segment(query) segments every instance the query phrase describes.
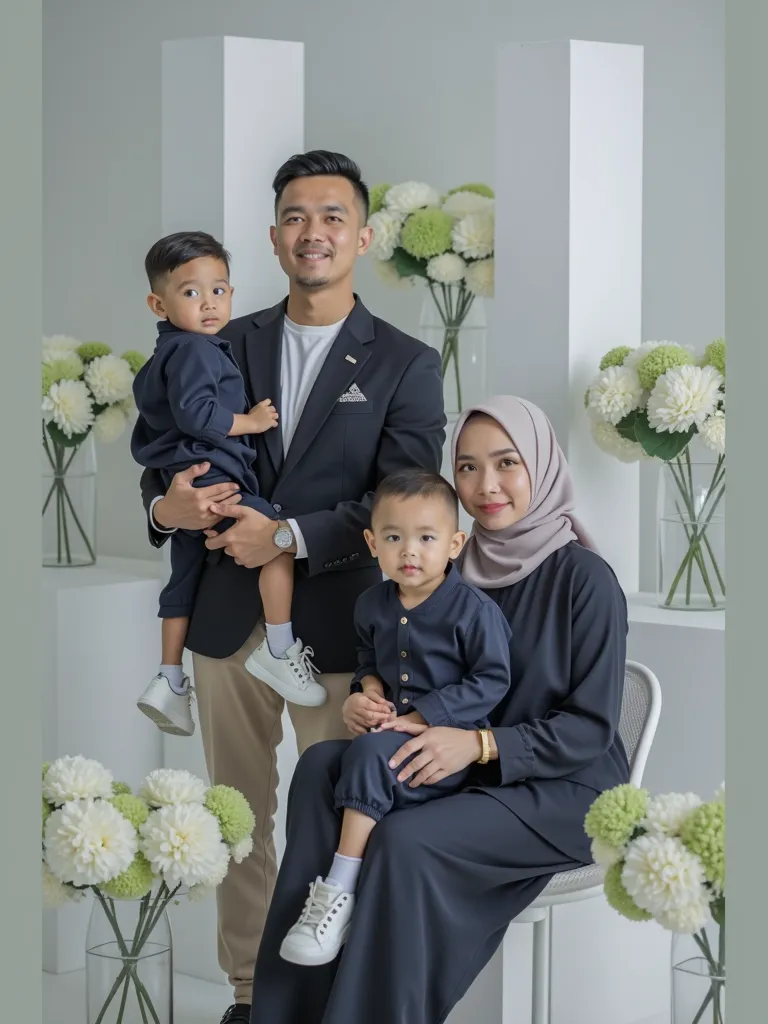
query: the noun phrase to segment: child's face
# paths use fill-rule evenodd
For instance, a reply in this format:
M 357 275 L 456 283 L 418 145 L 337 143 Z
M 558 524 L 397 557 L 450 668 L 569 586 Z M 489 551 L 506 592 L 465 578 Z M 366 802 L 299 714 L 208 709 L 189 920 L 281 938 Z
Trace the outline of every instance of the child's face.
M 442 580 L 448 562 L 458 556 L 466 538 L 464 533 L 458 531 L 454 514 L 446 502 L 438 496 L 387 499 L 378 504 L 371 530 L 365 530 L 366 540 L 373 555 L 378 558 L 380 569 L 404 591 L 426 589 Z
M 159 319 L 167 319 L 180 330 L 205 334 L 215 334 L 227 324 L 231 317 L 231 305 L 234 289 L 230 287 L 226 265 L 215 257 L 201 257 L 178 267 L 167 276 L 157 291 L 149 295 L 147 301 L 150 308 Z

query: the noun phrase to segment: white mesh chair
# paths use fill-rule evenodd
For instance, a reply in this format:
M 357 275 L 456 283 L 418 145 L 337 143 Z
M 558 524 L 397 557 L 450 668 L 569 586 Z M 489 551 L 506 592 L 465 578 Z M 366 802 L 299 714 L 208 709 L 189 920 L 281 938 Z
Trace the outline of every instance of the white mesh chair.
M 532 1024 L 550 1024 L 551 960 L 551 915 L 553 906 L 599 897 L 603 892 L 603 870 L 595 864 L 555 875 L 541 894 L 527 909 L 513 920 L 512 924 L 533 923 Z M 646 666 L 627 660 L 619 730 L 630 765 L 630 781 L 637 786 L 641 785 L 648 756 L 658 723 L 661 709 L 661 690 L 657 678 Z

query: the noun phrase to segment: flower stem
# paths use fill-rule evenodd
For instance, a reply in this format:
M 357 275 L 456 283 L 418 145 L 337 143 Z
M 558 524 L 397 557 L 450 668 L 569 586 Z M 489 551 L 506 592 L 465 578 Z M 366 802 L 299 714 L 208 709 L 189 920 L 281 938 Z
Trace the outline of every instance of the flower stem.
M 690 604 L 691 597 L 690 584 L 694 560 L 699 569 L 711 603 L 714 608 L 718 605 L 707 569 L 704 554 L 700 548 L 703 541 L 724 593 L 724 585 L 720 571 L 706 533 L 707 528 L 725 491 L 724 483 L 702 523 L 702 518 L 707 502 L 705 501 L 701 516 L 697 516 L 694 500 L 692 475 L 688 450 L 686 449 L 686 466 L 684 467 L 680 457 L 667 463 L 671 475 L 682 497 L 689 521 L 687 525 L 678 505 L 678 517 L 682 523 L 689 547 L 668 592 L 665 605 L 670 606 L 683 575 L 687 571 L 686 604 Z M 708 497 L 721 482 L 722 456 L 718 461 L 708 493 Z

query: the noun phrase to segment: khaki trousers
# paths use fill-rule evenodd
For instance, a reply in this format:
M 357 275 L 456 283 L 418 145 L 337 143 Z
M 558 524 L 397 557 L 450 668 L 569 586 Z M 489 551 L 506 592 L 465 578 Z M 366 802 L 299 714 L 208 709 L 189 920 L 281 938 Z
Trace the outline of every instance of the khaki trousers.
M 214 659 L 194 654 L 194 680 L 206 763 L 211 785 L 225 784 L 240 790 L 249 802 L 256 819 L 253 854 L 238 866 L 232 861 L 226 879 L 217 891 L 219 963 L 234 989 L 236 1002 L 250 1004 L 254 966 L 276 877 L 276 856 L 273 838 L 273 819 L 277 805 L 277 784 L 276 749 L 282 738 L 281 716 L 286 702 L 265 684 L 255 679 L 243 666 L 247 657 L 265 636 L 264 625 L 260 622 L 242 648 L 228 659 Z M 315 742 L 331 739 L 352 739 L 341 718 L 341 708 L 349 692 L 351 673 L 319 675 L 329 695 L 326 704 L 316 709 L 288 704 L 300 754 Z

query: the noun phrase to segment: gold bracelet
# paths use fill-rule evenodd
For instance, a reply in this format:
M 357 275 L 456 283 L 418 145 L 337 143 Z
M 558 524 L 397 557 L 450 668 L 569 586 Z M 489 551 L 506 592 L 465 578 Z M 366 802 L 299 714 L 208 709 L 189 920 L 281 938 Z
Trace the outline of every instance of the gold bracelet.
M 482 754 L 476 763 L 484 765 L 488 763 L 490 759 L 490 748 L 489 731 L 485 727 L 479 730 L 482 746 Z

